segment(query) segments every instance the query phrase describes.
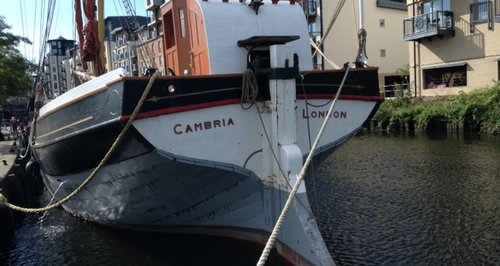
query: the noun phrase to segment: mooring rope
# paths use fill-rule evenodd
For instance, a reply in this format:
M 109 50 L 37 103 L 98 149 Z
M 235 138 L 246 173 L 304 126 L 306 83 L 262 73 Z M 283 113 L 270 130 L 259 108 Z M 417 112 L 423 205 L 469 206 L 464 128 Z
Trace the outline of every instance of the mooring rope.
M 154 82 L 161 72 L 156 71 L 152 76 L 147 85 L 141 97 L 129 119 L 124 127 L 113 144 L 99 164 L 80 186 L 71 193 L 64 198 L 57 202 L 51 205 L 45 207 L 39 208 L 27 208 L 14 205 L 8 202 L 6 198 L 0 193 L 0 206 L 4 205 L 9 208 L 14 210 L 29 213 L 44 212 L 56 208 L 60 206 L 71 199 L 85 188 L 88 184 L 96 175 L 107 162 L 113 153 L 117 148 L 122 140 L 125 136 L 139 112 L 140 109 L 145 101 L 148 94 L 151 89 Z
M 257 261 L 257 266 L 264 266 L 268 258 L 270 252 L 276 240 L 278 234 L 281 229 L 283 223 L 290 207 L 305 176 L 308 167 L 311 162 L 316 149 L 327 125 L 330 117 L 342 90 L 347 77 L 351 67 L 347 67 L 345 74 L 334 99 L 331 105 L 315 140 L 304 164 L 299 175 L 295 184 L 289 196 L 273 230 L 269 238 L 258 262 Z

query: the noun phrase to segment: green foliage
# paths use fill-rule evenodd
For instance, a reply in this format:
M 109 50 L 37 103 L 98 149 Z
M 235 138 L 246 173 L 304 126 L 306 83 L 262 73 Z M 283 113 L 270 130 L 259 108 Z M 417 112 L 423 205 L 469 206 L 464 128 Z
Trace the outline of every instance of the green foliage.
M 406 65 L 400 68 L 396 69 L 396 74 L 400 75 L 402 77 L 409 77 L 410 73 L 409 72 L 409 66 L 407 63 Z
M 448 104 L 448 117 L 455 122 L 468 125 L 473 128 L 477 128 L 481 133 L 500 133 L 500 82 L 498 82 L 492 87 L 482 88 L 475 90 L 468 94 L 461 93 L 451 98 Z
M 427 130 L 434 121 L 450 121 L 471 129 L 473 131 L 484 133 L 500 134 L 500 82 L 497 82 L 495 86 L 485 88 L 477 89 L 467 94 L 462 92 L 458 95 L 452 96 L 442 99 L 436 98 L 432 99 L 410 98 L 406 96 L 400 97 L 393 99 L 388 99 L 382 104 L 374 118 L 378 123 L 379 129 L 393 131 L 398 131 L 405 130 L 410 123 L 414 123 L 416 130 L 423 131 Z
M 29 73 L 32 66 L 19 52 L 16 47 L 21 42 L 30 42 L 26 38 L 14 35 L 11 33 L 7 32 L 11 27 L 4 22 L 4 17 L 0 16 L 0 103 L 4 102 L 8 97 L 21 95 L 26 93 L 32 86 L 32 79 Z

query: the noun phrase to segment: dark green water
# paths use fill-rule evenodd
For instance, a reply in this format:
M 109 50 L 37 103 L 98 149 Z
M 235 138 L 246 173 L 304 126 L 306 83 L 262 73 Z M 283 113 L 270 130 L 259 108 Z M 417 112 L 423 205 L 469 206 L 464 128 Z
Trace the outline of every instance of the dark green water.
M 465 140 L 461 138 L 432 139 L 427 137 L 382 136 L 366 135 L 351 140 L 332 155 L 317 172 L 317 205 L 319 210 L 329 210 L 317 214 L 326 237 L 326 241 L 337 263 L 343 265 L 500 265 L 500 138 Z
M 313 206 L 319 210 L 317 217 L 326 242 L 338 265 L 500 265 L 500 138 L 465 140 L 461 138 L 436 139 L 425 137 L 385 136 L 365 135 L 351 140 L 328 158 L 320 168 L 316 169 L 315 190 L 310 179 L 308 188 Z M 259 247 L 239 242 L 229 242 L 215 238 L 187 237 L 135 233 L 106 229 L 74 218 L 59 209 L 43 216 L 28 215 L 17 231 L 12 242 L 0 244 L 0 264 L 11 265 L 255 265 L 261 252 Z M 276 256 L 270 258 L 268 265 L 282 265 Z M 37 201 L 44 206 L 49 200 L 45 193 Z

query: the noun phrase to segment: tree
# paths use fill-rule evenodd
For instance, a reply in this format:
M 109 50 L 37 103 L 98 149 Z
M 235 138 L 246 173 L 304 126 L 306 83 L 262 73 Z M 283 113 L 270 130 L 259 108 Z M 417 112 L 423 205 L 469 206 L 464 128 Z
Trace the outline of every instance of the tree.
M 7 31 L 12 28 L 4 22 L 4 16 L 0 16 L 0 104 L 4 102 L 8 98 L 12 96 L 25 95 L 27 91 L 33 87 L 33 81 L 29 71 L 33 69 L 33 65 L 22 56 L 16 46 L 21 42 L 31 43 L 27 38 L 15 35 Z

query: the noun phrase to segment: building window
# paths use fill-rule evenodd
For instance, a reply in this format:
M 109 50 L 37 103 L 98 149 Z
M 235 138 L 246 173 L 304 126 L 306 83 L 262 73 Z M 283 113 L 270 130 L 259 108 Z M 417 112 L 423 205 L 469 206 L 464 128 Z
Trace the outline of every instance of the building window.
M 179 8 L 179 17 L 181 33 L 181 37 L 184 38 L 186 37 L 186 30 L 185 19 L 184 10 L 183 8 Z
M 496 15 L 498 7 L 493 7 L 493 3 L 488 0 L 475 0 L 473 4 L 470 5 L 470 32 L 474 34 L 474 25 L 481 23 L 488 23 L 488 29 L 493 31 L 494 24 L 494 20 L 492 16 L 494 11 Z M 495 4 L 498 5 L 498 3 Z
M 475 2 L 474 3 L 470 5 L 471 19 L 471 23 L 476 23 L 487 22 L 489 18 L 489 1 L 487 0 L 475 0 Z
M 444 88 L 449 87 L 459 87 L 467 85 L 467 66 L 465 63 L 464 65 L 458 66 L 448 67 L 429 69 L 424 69 L 425 89 Z
M 386 57 L 386 50 L 385 49 L 381 49 L 380 52 L 380 57 Z
M 450 0 L 431 0 L 429 1 L 425 1 L 421 7 L 422 10 L 422 14 L 429 14 L 438 11 L 450 11 L 451 9 L 451 5 Z
M 164 15 L 164 19 L 165 35 L 164 33 L 165 38 L 166 48 L 167 50 L 171 48 L 176 44 L 174 28 L 173 27 L 173 19 L 172 12 L 168 12 Z

